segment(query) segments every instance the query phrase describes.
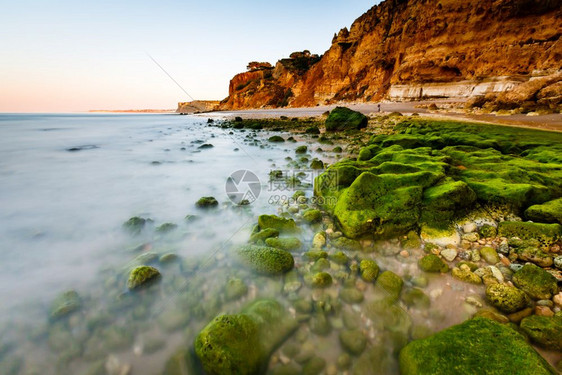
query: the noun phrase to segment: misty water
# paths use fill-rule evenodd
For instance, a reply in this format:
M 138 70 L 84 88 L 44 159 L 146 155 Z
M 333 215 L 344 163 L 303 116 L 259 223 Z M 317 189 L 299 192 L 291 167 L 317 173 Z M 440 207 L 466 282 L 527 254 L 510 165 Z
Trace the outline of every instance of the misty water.
M 318 144 L 315 138 L 303 135 L 298 141 L 272 144 L 266 141 L 274 132 L 224 129 L 209 125 L 204 118 L 169 115 L 16 115 L 4 114 L 0 116 L 0 325 L 0 369 L 9 374 L 161 374 L 168 358 L 181 347 L 191 345 L 200 329 L 219 313 L 236 313 L 255 298 L 275 298 L 297 316 L 293 304 L 296 299 L 308 299 L 325 307 L 329 330 L 318 333 L 318 317 L 303 321 L 298 331 L 271 358 L 271 368 L 298 362 L 297 353 L 308 353 L 326 360 L 326 373 L 348 373 L 335 365 L 342 353 L 337 332 L 354 321 L 367 338 L 367 347 L 390 372 L 398 372 L 395 351 L 403 337 L 392 332 L 365 307 L 381 292 L 359 280 L 356 286 L 365 296 L 365 301 L 354 304 L 343 303 L 338 298 L 342 282 L 334 275 L 350 271 L 332 262 L 329 271 L 337 278 L 330 288 L 314 291 L 302 283 L 288 289 L 282 278 L 266 278 L 239 267 L 229 252 L 233 245 L 246 243 L 259 214 L 273 214 L 282 209 L 279 200 L 294 193 L 269 182 L 271 169 L 285 170 L 285 176 L 301 172 L 302 188 L 312 198 L 311 178 L 316 172 L 308 171 L 305 163 L 296 163 L 295 147 L 305 144 L 309 145 L 308 160 L 317 157 L 330 164 L 341 156 L 329 151 L 336 145 Z M 466 295 L 483 296 L 483 290 L 439 275 L 427 278 L 424 290 L 431 301 L 431 308 L 400 305 L 410 325 L 432 332 L 462 321 L 475 312 L 475 307 L 464 303 Z M 251 170 L 261 180 L 261 193 L 253 204 L 241 208 L 231 203 L 224 189 L 229 175 L 238 170 Z M 363 255 L 377 260 L 382 269 L 392 270 L 406 279 L 406 287 L 413 287 L 415 278 L 421 275 L 416 262 L 422 249 L 413 249 L 409 258 L 396 257 L 400 245 L 390 242 L 384 251 Z M 149 262 L 162 272 L 161 282 L 149 290 L 129 294 L 125 282 L 131 267 Z M 67 290 L 76 290 L 82 302 L 80 310 L 63 320 L 49 320 L 49 312 L 56 297 Z M 123 230 L 123 223 L 133 216 L 153 219 L 153 223 L 137 237 Z M 303 252 L 294 254 L 298 270 L 309 270 L 312 263 L 301 255 L 309 248 L 315 231 L 310 227 L 302 232 Z M 241 298 L 225 298 L 225 285 L 234 277 L 243 281 L 249 289 Z M 215 211 L 199 211 L 194 203 L 203 196 L 215 196 L 220 204 Z M 179 227 L 165 235 L 152 230 L 165 222 Z M 158 262 L 163 254 L 175 254 L 178 258 L 172 262 Z M 350 258 L 358 259 L 354 251 L 345 251 Z M 184 219 L 195 214 L 198 219 Z M 287 139 L 291 134 L 279 133 Z

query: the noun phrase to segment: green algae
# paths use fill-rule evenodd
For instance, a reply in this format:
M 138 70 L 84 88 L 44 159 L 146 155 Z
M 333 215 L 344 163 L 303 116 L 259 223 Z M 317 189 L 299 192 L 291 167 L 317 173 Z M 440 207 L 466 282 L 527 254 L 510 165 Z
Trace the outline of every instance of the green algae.
M 528 344 L 520 333 L 506 326 L 485 318 L 475 318 L 461 324 L 442 331 L 428 338 L 411 342 L 400 353 L 399 360 L 401 375 L 431 375 L 468 374 L 556 374 L 555 370 Z

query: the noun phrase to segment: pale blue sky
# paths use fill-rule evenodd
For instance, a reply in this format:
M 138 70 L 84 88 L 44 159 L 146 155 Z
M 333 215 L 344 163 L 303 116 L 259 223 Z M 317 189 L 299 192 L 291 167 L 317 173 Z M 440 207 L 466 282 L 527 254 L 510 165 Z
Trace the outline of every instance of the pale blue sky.
M 177 101 L 189 100 L 145 54 L 149 53 L 196 99 L 222 99 L 227 96 L 228 84 L 233 75 L 244 70 L 248 62 L 254 60 L 274 62 L 294 51 L 308 49 L 320 55 L 329 48 L 333 34 L 351 23 L 378 1 L 374 0 L 318 0 L 273 2 L 252 0 L 235 2 L 222 0 L 209 2 L 181 1 L 118 1 L 20 0 L 1 4 L 0 13 L 0 112 L 57 111 L 82 111 L 93 109 L 174 108 Z

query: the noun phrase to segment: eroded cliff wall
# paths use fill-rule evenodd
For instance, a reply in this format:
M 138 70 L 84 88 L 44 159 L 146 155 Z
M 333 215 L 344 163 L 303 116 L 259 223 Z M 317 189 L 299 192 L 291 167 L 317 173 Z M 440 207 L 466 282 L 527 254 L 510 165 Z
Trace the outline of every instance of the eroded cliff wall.
M 373 101 L 388 97 L 395 99 L 409 99 L 424 96 L 467 96 L 506 91 L 531 78 L 554 73 L 562 69 L 562 0 L 386 0 L 368 11 L 356 20 L 349 30 L 343 28 L 333 39 L 332 46 L 322 57 L 299 69 L 289 66 L 281 60 L 274 69 L 260 75 L 243 73 L 232 80 L 229 96 L 220 106 L 225 109 L 252 108 L 286 106 L 310 106 L 345 101 Z

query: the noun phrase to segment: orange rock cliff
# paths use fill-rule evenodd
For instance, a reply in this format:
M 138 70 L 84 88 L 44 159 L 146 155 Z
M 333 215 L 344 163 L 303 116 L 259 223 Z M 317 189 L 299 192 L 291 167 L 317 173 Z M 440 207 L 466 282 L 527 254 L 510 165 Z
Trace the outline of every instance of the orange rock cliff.
M 235 109 L 277 107 L 297 107 L 344 102 L 367 102 L 388 99 L 398 100 L 431 97 L 469 97 L 495 92 L 505 92 L 530 79 L 558 73 L 562 68 L 562 11 L 560 0 L 386 0 L 370 9 L 355 21 L 349 30 L 345 27 L 333 39 L 331 48 L 320 57 L 307 51 L 292 54 L 290 58 L 280 60 L 274 67 L 266 63 L 250 62 L 247 72 L 236 75 L 230 82 L 229 95 L 220 105 L 220 109 Z

